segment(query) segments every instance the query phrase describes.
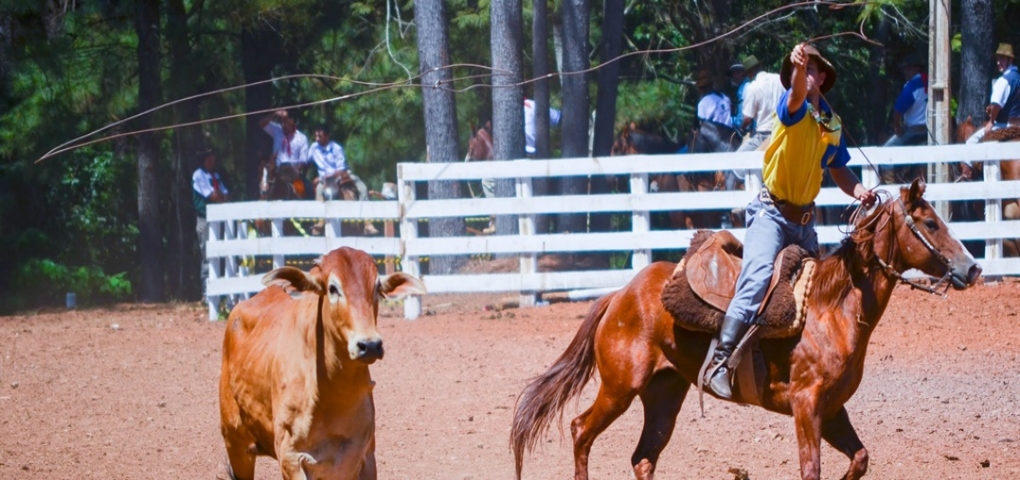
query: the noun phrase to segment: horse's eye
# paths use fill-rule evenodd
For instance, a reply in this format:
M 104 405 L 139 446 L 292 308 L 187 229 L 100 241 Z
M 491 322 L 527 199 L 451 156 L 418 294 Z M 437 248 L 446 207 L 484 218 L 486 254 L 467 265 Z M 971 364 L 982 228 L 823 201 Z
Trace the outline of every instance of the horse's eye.
M 926 219 L 924 222 L 925 227 L 931 232 L 935 232 L 938 228 L 938 224 L 932 219 Z

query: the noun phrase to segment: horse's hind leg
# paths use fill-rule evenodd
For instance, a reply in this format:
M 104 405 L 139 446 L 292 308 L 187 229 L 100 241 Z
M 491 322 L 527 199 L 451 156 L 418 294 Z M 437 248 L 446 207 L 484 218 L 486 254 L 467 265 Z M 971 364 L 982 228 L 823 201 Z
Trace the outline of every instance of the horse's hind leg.
M 621 415 L 626 411 L 637 394 L 636 389 L 618 389 L 608 385 L 604 381 L 600 387 L 596 399 L 591 407 L 573 420 L 571 424 L 571 431 L 574 442 L 575 474 L 575 480 L 588 480 L 588 458 L 595 439 L 600 434 Z
M 846 480 L 856 480 L 862 478 L 867 471 L 869 459 L 868 451 L 861 442 L 849 419 L 847 411 L 844 406 L 834 417 L 823 420 L 821 432 L 823 439 L 832 446 L 846 455 L 851 461 L 848 471 L 842 478 Z
M 676 419 L 691 383 L 685 380 L 674 370 L 663 370 L 655 374 L 647 388 L 640 395 L 644 410 L 644 423 L 641 437 L 631 460 L 636 480 L 652 480 L 659 455 L 668 443 L 675 427 Z

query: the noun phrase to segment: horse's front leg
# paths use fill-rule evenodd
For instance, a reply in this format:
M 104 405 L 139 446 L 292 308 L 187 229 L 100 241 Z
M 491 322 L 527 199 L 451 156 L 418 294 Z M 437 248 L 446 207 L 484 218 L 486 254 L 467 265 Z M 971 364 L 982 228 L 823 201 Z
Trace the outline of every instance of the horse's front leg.
M 823 421 L 821 433 L 823 439 L 832 446 L 846 455 L 851 461 L 849 468 L 843 479 L 848 480 L 856 480 L 861 478 L 867 473 L 869 458 L 868 450 L 864 447 L 850 421 L 844 406 L 836 415 Z
M 796 392 L 791 394 L 791 406 L 794 418 L 802 480 L 819 480 L 821 467 L 820 460 L 821 427 L 821 417 L 818 411 L 818 392 L 814 389 Z

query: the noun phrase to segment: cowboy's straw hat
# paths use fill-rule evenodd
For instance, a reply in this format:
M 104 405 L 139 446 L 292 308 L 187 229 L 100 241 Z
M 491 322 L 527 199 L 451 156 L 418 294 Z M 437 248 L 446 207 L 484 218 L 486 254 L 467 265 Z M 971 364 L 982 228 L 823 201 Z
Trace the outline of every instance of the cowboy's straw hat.
M 998 56 L 1003 56 L 1011 58 L 1015 58 L 1014 55 L 1012 45 L 1008 43 L 1000 43 L 995 53 Z
M 804 45 L 805 53 L 810 57 L 814 57 L 818 65 L 819 71 L 826 73 L 825 82 L 821 85 L 820 90 L 823 94 L 829 91 L 836 82 L 837 76 L 835 69 L 829 61 L 823 57 L 819 51 L 814 47 L 810 45 Z M 789 54 L 784 59 L 781 71 L 781 81 L 784 88 L 790 89 L 793 64 Z

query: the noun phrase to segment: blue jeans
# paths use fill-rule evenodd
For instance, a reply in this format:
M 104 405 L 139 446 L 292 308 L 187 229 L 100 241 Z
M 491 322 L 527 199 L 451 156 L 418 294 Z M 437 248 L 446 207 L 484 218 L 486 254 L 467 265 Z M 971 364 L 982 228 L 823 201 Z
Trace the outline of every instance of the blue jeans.
M 747 228 L 743 250 L 742 269 L 737 281 L 736 292 L 726 313 L 726 317 L 731 317 L 747 323 L 752 323 L 769 285 L 773 273 L 775 260 L 782 249 L 791 244 L 797 244 L 814 254 L 818 249 L 818 244 L 814 217 L 804 226 L 786 220 L 772 202 L 765 191 L 749 203 L 746 212 Z

